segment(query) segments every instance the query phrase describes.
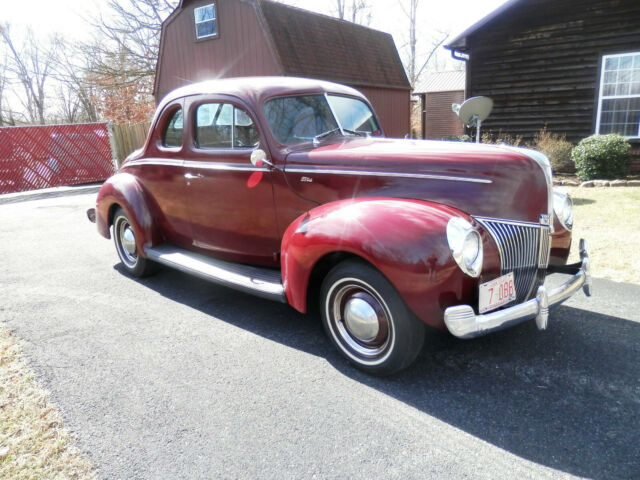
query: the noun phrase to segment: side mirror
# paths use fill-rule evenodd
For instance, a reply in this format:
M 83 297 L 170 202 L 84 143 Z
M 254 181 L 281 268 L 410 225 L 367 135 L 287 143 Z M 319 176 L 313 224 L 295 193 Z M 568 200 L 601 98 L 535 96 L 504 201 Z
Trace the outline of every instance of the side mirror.
M 275 167 L 271 162 L 267 160 L 267 155 L 265 151 L 261 149 L 257 149 L 252 152 L 250 159 L 252 164 L 256 167 L 261 167 L 265 165 L 272 167 Z

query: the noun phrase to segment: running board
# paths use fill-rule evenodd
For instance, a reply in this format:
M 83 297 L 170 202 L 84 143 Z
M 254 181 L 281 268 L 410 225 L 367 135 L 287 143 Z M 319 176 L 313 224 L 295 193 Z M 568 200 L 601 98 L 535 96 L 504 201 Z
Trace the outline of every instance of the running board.
M 287 303 L 280 271 L 228 262 L 216 259 L 171 245 L 160 245 L 160 246 L 144 248 L 146 255 L 149 259 L 167 266 L 218 284 L 239 290 L 271 300 Z

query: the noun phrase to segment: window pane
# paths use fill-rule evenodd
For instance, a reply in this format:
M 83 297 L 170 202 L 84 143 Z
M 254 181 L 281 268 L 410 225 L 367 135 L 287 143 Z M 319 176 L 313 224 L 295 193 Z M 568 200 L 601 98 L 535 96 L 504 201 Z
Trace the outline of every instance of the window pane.
M 615 57 L 613 58 L 607 58 L 605 62 L 605 70 L 608 71 L 613 71 L 617 70 L 619 63 L 619 57 Z
M 632 70 L 620 70 L 618 76 L 618 82 L 623 83 L 627 83 L 631 81 L 632 74 Z
M 318 135 L 338 127 L 324 95 L 309 95 L 303 96 L 276 98 L 265 103 L 264 110 L 268 123 L 275 137 L 280 143 L 288 145 L 310 141 Z
M 215 13 L 215 5 L 209 5 L 195 9 L 195 21 L 200 22 L 216 18 Z
M 640 125 L 640 98 L 629 98 L 627 99 L 608 99 L 602 101 L 602 108 L 599 133 L 603 134 L 614 133 L 619 133 L 626 136 L 638 136 L 638 129 Z
M 631 55 L 627 55 L 620 57 L 619 69 L 628 69 L 632 68 L 633 62 L 633 56 Z
M 234 145 L 236 147 L 242 148 L 245 147 L 256 147 L 259 143 L 259 136 L 254 124 L 249 115 L 242 109 L 235 107 Z
M 611 72 L 606 72 L 604 76 L 604 80 L 605 84 L 607 84 L 616 83 L 617 79 L 617 71 L 609 71 Z
M 182 144 L 183 120 L 183 113 L 182 109 L 177 109 L 174 113 L 168 123 L 165 131 L 163 137 L 163 145 L 167 147 L 180 147 Z
M 231 133 L 231 123 L 233 107 L 229 104 L 210 103 L 198 106 L 196 113 L 196 136 L 195 141 L 198 146 L 204 148 L 232 148 Z
M 633 64 L 636 69 L 640 68 L 640 54 L 636 54 L 635 56 L 634 54 L 634 60 Z
M 357 99 L 333 95 L 329 95 L 329 102 L 340 122 L 341 126 L 345 129 L 353 131 L 369 133 L 375 135 L 380 135 L 380 130 L 375 120 L 373 113 L 367 104 Z
M 205 22 L 196 24 L 197 38 L 201 38 L 209 36 L 217 35 L 217 20 L 211 20 Z

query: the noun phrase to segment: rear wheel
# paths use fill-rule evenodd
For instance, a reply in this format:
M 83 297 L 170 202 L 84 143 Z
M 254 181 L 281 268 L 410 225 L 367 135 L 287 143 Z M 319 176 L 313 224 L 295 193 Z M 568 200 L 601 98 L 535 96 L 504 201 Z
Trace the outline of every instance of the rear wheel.
M 136 277 L 145 277 L 155 272 L 157 265 L 152 261 L 139 256 L 136 241 L 135 232 L 126 213 L 122 208 L 118 208 L 114 215 L 113 226 L 114 241 L 117 253 L 121 261 L 127 272 Z
M 339 264 L 331 270 L 323 282 L 321 290 L 321 309 L 324 328 L 331 341 L 344 356 L 357 367 L 369 373 L 377 375 L 390 375 L 408 367 L 418 355 L 424 343 L 425 327 L 412 313 L 387 279 L 377 270 L 364 262 L 349 260 Z

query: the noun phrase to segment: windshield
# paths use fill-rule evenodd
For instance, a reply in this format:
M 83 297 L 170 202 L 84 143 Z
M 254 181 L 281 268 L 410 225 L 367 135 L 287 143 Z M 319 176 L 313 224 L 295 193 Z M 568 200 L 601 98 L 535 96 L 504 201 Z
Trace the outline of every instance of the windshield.
M 270 128 L 277 141 L 286 145 L 290 145 L 317 140 L 333 133 L 346 135 L 379 136 L 381 132 L 373 113 L 367 104 L 359 99 L 335 95 L 312 94 L 308 95 L 281 97 L 267 101 L 264 106 L 264 111 Z

